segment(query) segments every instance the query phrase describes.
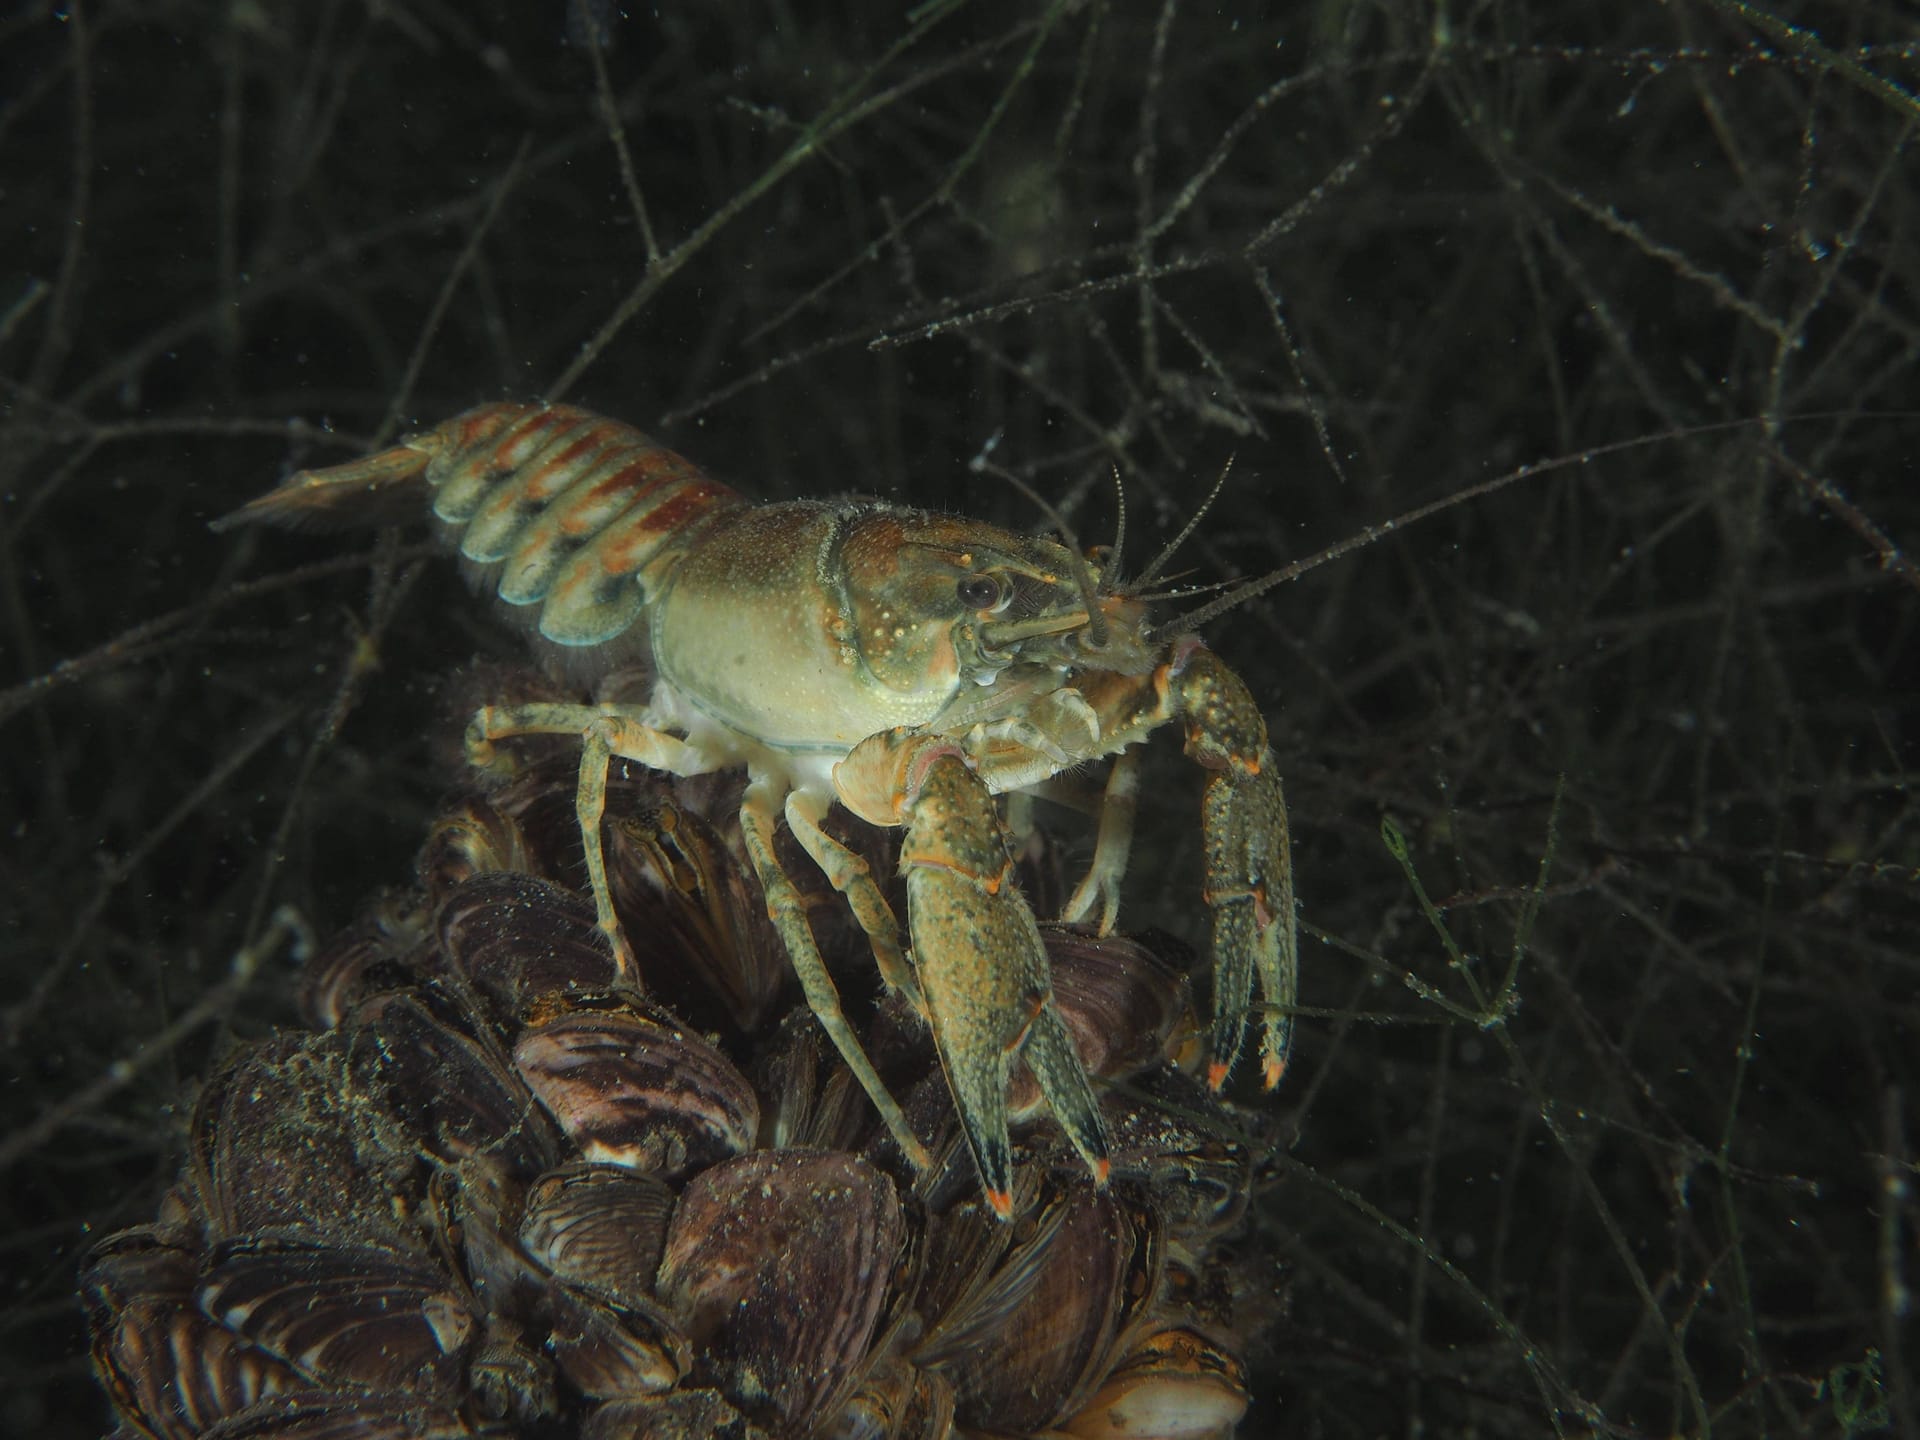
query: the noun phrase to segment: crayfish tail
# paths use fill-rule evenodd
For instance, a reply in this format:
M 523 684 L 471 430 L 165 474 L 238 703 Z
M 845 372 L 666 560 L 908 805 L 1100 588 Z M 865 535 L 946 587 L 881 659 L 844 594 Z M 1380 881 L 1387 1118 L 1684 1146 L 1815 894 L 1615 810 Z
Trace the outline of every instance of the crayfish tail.
M 425 508 L 423 479 L 431 454 L 408 443 L 337 466 L 298 471 L 279 487 L 212 521 L 209 527 L 217 533 L 252 524 L 267 524 L 285 528 L 329 531 L 372 528 L 419 519 Z

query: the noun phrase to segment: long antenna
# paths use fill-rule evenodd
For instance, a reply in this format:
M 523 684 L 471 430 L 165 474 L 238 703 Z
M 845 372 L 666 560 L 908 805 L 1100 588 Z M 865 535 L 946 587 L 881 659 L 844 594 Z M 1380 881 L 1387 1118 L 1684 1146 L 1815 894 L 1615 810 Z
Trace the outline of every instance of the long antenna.
M 1235 457 L 1230 456 L 1210 492 L 1181 530 L 1155 557 L 1134 583 L 1136 587 L 1143 587 L 1151 583 L 1182 545 L 1189 539 L 1208 512 L 1221 492 L 1231 471 Z
M 1600 445 L 1571 454 L 1527 464 L 1412 509 L 1379 524 L 1370 526 L 1312 555 L 1244 583 L 1200 608 L 1150 628 L 1152 638 L 1163 639 L 1194 629 L 1277 586 L 1398 531 L 1456 507 L 1483 498 L 1535 477 L 1588 464 L 1596 459 L 1704 434 L 1741 428 L 1759 423 L 1751 418 L 1702 425 Z
M 1126 508 L 1124 484 L 1116 462 L 1112 468 L 1116 502 L 1116 522 L 1114 539 L 1098 580 L 1100 593 L 1111 594 L 1118 590 L 1118 578 L 1124 546 L 1126 525 Z

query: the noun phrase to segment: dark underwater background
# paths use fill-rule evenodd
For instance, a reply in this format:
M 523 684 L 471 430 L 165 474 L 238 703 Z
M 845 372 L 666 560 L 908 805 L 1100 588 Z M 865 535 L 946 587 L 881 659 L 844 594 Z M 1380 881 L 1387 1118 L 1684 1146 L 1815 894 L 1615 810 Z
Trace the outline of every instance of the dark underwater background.
M 1239 1094 L 1265 1149 L 1246 1242 L 1257 1398 L 1245 1435 L 1920 1435 L 1912 1290 L 1920 1281 L 1920 802 L 1920 15 L 1904 3 L 1331 0 L 1292 4 L 569 5 L 562 0 L 90 0 L 0 13 L 0 1433 L 64 1440 L 112 1428 L 88 1365 L 74 1273 L 92 1237 L 150 1216 L 180 1162 L 196 1079 L 231 1045 L 293 1022 L 285 958 L 237 984 L 231 962 L 283 903 L 327 933 L 409 874 L 484 676 L 523 657 L 517 636 L 410 530 L 337 536 L 209 533 L 207 522 L 302 466 L 331 463 L 487 400 L 559 397 L 632 422 L 758 497 L 864 492 L 1030 528 L 1045 522 L 997 468 L 1044 494 L 1091 544 L 1113 538 L 1117 470 L 1136 573 L 1233 470 L 1171 568 L 1193 586 L 1318 562 L 1204 628 L 1265 704 L 1292 811 L 1303 934 L 1295 1065 L 1278 1095 Z M 1203 941 L 1196 779 L 1170 736 L 1154 747 L 1123 919 Z

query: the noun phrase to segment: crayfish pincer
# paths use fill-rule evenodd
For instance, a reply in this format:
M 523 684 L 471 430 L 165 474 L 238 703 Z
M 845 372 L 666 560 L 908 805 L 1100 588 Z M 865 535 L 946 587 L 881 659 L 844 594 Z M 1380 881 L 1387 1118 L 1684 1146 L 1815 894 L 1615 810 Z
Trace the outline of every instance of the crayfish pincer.
M 593 900 L 620 972 L 631 975 L 635 961 L 610 899 L 601 831 L 610 763 L 617 757 L 682 777 L 742 766 L 749 775 L 740 817 L 746 849 L 810 1006 L 909 1159 L 924 1167 L 929 1157 L 861 1048 L 774 844 L 780 819 L 852 908 L 887 984 L 904 994 L 930 1027 L 992 1209 L 1005 1218 L 1014 1208 L 1006 1095 L 1012 1058 L 1023 1057 L 1071 1144 L 1104 1183 L 1109 1142 L 1094 1091 L 1053 1004 L 1048 963 L 1032 911 L 1018 889 L 994 795 L 1031 789 L 1090 761 L 1114 756 L 1092 865 L 1063 916 L 1113 927 L 1130 834 L 1137 761 L 1122 751 L 1178 719 L 1191 757 L 1210 772 L 1203 807 L 1206 899 L 1213 917 L 1214 1001 L 1209 1084 L 1224 1085 L 1241 1047 L 1256 972 L 1264 995 L 1263 1078 L 1276 1085 L 1286 1064 L 1295 991 L 1295 925 L 1286 813 L 1264 722 L 1245 684 L 1191 634 L 1156 640 L 1139 597 L 1064 543 L 866 499 L 755 505 L 631 427 L 569 406 L 494 403 L 354 462 L 298 474 L 219 523 L 382 520 L 417 490 L 482 583 L 528 614 L 575 680 L 646 663 L 654 682 L 647 704 L 488 705 L 474 716 L 466 738 L 474 762 L 487 764 L 497 743 L 544 733 L 581 737 L 577 803 Z M 822 827 L 835 802 L 875 825 L 902 826 L 910 925 L 908 945 L 868 864 Z

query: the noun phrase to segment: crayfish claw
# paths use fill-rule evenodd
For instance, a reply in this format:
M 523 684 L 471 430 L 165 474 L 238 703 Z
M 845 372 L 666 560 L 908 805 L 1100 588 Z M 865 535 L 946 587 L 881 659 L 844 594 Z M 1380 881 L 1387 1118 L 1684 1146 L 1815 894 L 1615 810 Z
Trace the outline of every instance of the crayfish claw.
M 1270 762 L 1246 773 L 1219 772 L 1208 783 L 1203 808 L 1207 871 L 1206 898 L 1213 915 L 1214 998 L 1207 1083 L 1217 1093 L 1224 1085 L 1241 1050 L 1257 972 L 1264 1001 L 1262 1077 L 1265 1088 L 1273 1089 L 1284 1074 L 1290 1049 L 1297 992 L 1297 933 L 1287 817 L 1280 782 Z
M 1108 1136 L 1104 1117 L 1090 1082 L 1063 1022 L 1050 1001 L 1037 1015 L 1029 1029 L 1023 1051 L 1027 1063 L 1068 1140 L 1088 1166 L 1097 1187 L 1105 1187 L 1110 1171 Z

